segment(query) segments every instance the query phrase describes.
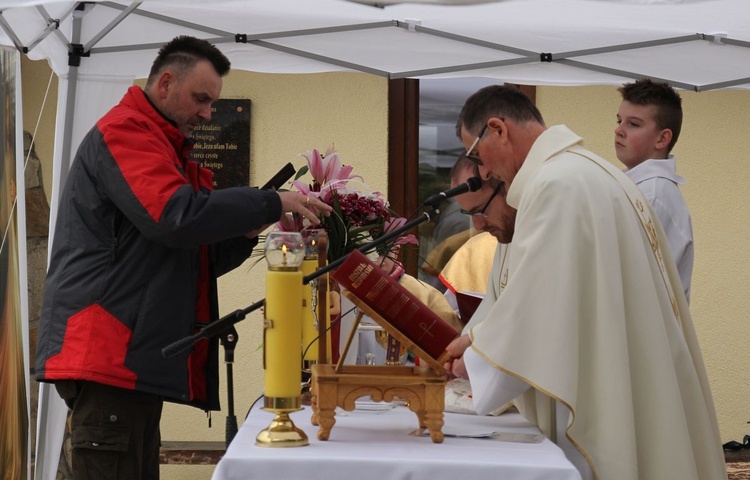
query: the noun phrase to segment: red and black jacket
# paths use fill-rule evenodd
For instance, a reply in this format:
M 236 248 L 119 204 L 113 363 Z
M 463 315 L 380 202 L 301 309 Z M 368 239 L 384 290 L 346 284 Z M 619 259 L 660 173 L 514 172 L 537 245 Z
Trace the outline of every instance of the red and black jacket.
M 211 173 L 186 158 L 192 143 L 152 106 L 140 87 L 131 87 L 118 105 L 111 109 L 84 138 L 72 165 L 60 203 L 40 319 L 35 376 L 39 381 L 84 380 L 161 395 L 170 400 L 213 410 L 218 409 L 218 339 L 202 340 L 190 351 L 165 360 L 160 349 L 195 332 L 202 325 L 218 317 L 216 278 L 242 264 L 258 241 L 245 239 L 244 234 L 279 219 L 282 207 L 277 193 L 242 187 L 211 191 Z

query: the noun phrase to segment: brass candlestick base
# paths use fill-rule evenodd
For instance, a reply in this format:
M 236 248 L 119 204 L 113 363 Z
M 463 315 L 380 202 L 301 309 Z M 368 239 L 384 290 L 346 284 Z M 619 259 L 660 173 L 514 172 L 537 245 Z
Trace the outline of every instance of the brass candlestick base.
M 304 432 L 295 426 L 289 415 L 292 412 L 301 410 L 299 397 L 291 398 L 279 398 L 265 397 L 263 410 L 274 412 L 276 415 L 269 426 L 258 434 L 256 438 L 256 446 L 265 447 L 296 447 L 309 445 L 308 438 Z

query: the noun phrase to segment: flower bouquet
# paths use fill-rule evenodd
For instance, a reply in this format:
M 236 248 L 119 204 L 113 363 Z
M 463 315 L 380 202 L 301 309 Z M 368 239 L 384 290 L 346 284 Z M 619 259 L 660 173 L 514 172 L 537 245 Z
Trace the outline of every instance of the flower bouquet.
M 292 186 L 303 194 L 316 197 L 334 208 L 332 214 L 323 218 L 321 227 L 325 229 L 328 236 L 328 261 L 333 262 L 389 232 L 399 228 L 406 223 L 406 219 L 394 213 L 381 193 L 370 189 L 364 182 L 361 176 L 352 174 L 353 166 L 342 165 L 339 155 L 330 145 L 323 155 L 316 148 L 299 155 L 306 158 L 308 164 L 299 169 Z M 393 257 L 392 252 L 397 251 L 399 245 L 419 243 L 414 235 L 409 234 L 379 245 L 375 252 L 363 252 L 372 256 Z M 303 232 L 311 226 L 300 216 L 294 215 L 291 221 L 279 222 L 278 229 Z M 309 173 L 311 177 L 311 181 L 303 181 L 302 177 Z
M 321 226 L 313 226 L 304 218 L 296 214 L 282 219 L 277 225 L 280 230 L 301 232 L 304 236 L 306 230 L 323 228 L 328 235 L 327 261 L 332 263 L 405 224 L 407 219 L 398 216 L 392 211 L 381 193 L 372 190 L 364 182 L 361 176 L 352 174 L 353 167 L 342 165 L 339 155 L 331 145 L 323 155 L 316 148 L 299 155 L 306 158 L 308 164 L 300 168 L 292 184 L 293 188 L 306 195 L 316 197 L 333 208 L 331 216 L 321 217 Z M 415 235 L 405 235 L 388 242 L 384 242 L 371 252 L 363 252 L 379 264 L 389 274 L 398 278 L 405 270 L 396 260 L 399 246 L 405 244 L 418 244 Z M 331 330 L 330 344 L 332 362 L 338 362 L 341 325 L 339 317 L 326 322 Z M 317 282 L 313 282 L 313 306 L 316 296 Z M 338 301 L 329 298 L 331 306 Z M 311 180 L 302 180 L 308 173 Z M 342 313 L 339 302 L 338 315 Z M 333 291 L 339 290 L 334 284 Z M 339 298 L 337 293 L 333 298 Z M 338 310 L 333 306 L 332 311 Z

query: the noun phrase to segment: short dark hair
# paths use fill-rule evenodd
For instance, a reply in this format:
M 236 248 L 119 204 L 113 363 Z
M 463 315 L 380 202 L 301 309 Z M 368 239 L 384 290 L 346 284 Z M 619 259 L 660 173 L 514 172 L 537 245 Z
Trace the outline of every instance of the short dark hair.
M 678 139 L 680 134 L 683 115 L 681 105 L 682 100 L 678 93 L 668 83 L 656 82 L 649 78 L 643 78 L 634 82 L 625 84 L 618 89 L 622 96 L 623 100 L 633 104 L 645 106 L 652 105 L 656 107 L 656 116 L 655 120 L 659 129 L 671 129 L 673 138 L 667 148 L 667 154 L 671 151 Z
M 456 161 L 450 171 L 450 177 L 451 182 L 455 182 L 464 171 L 471 171 L 472 176 L 479 176 L 478 166 L 473 162 L 467 158 L 465 154 L 462 154 Z
M 462 154 L 456 161 L 450 171 L 450 177 L 451 183 L 457 182 L 458 179 L 463 172 L 470 171 L 473 177 L 480 177 L 479 168 L 477 164 L 467 158 L 465 154 Z M 491 188 L 493 190 L 498 186 L 499 181 L 493 177 L 491 177 L 482 182 L 482 188 L 487 187 Z
M 517 123 L 523 123 L 531 121 L 544 125 L 544 121 L 540 112 L 530 99 L 517 87 L 505 85 L 491 85 L 478 90 L 467 99 L 460 113 L 456 126 L 456 134 L 460 139 L 462 127 L 472 133 L 477 132 L 482 128 L 482 124 L 492 117 L 510 119 Z
M 148 83 L 154 78 L 167 66 L 174 66 L 180 75 L 186 73 L 194 67 L 196 63 L 202 60 L 209 61 L 220 76 L 226 75 L 230 69 L 231 63 L 222 52 L 208 41 L 190 36 L 178 36 L 161 47 L 152 65 L 148 79 Z

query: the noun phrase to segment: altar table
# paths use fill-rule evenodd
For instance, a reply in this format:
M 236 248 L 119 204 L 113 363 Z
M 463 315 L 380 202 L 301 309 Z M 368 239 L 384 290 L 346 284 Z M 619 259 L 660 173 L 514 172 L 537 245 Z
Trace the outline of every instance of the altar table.
M 419 427 L 416 415 L 405 407 L 400 406 L 388 411 L 337 411 L 336 420 L 328 441 L 318 441 L 316 435 L 318 428 L 310 424 L 311 412 L 309 407 L 290 415 L 297 427 L 304 430 L 310 442 L 309 446 L 285 448 L 257 447 L 255 441 L 256 435 L 270 424 L 273 414 L 256 407 L 250 414 L 215 469 L 212 480 L 444 480 L 488 480 L 492 479 L 527 480 L 580 480 L 580 474 L 555 444 L 545 438 L 540 443 L 519 443 L 490 438 L 450 437 L 449 433 L 492 431 L 515 433 L 538 434 L 539 430 L 515 412 L 492 417 L 446 413 L 443 431 L 447 436 L 442 444 L 433 443 L 429 436 L 409 435 Z

